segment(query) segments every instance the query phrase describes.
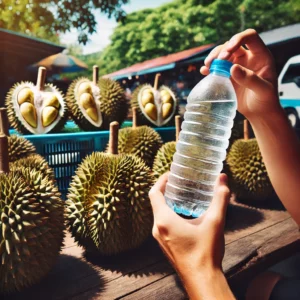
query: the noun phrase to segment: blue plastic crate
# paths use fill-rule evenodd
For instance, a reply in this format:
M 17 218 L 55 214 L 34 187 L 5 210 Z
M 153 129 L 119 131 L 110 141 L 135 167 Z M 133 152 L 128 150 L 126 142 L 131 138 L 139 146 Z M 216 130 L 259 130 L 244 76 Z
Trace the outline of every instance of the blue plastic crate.
M 23 137 L 29 140 L 35 145 L 37 153 L 44 157 L 48 162 L 50 167 L 54 169 L 56 180 L 57 178 L 58 187 L 62 195 L 62 198 L 65 199 L 69 186 L 71 180 L 78 166 L 86 156 L 95 151 L 105 151 L 109 138 L 109 131 L 99 131 L 97 132 L 83 132 L 65 133 L 36 135 L 24 135 Z M 164 142 L 172 141 L 175 140 L 175 127 L 163 127 L 161 128 L 154 128 L 161 136 Z M 64 128 L 72 128 L 75 126 L 71 122 L 67 122 L 67 126 Z M 131 122 L 126 122 L 123 127 L 131 126 Z M 15 130 L 10 130 L 10 134 L 16 134 Z

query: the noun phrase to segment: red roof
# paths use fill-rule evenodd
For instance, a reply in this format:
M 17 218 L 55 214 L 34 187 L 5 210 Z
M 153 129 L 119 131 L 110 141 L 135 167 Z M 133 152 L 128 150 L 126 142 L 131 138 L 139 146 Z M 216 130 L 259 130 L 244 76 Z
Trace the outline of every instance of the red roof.
M 214 44 L 208 44 L 206 45 L 205 45 L 175 53 L 145 61 L 143 62 L 137 63 L 131 66 L 114 72 L 106 75 L 103 77 L 110 77 L 119 76 L 125 74 L 130 74 L 138 72 L 144 70 L 169 64 L 174 63 L 179 61 L 190 57 L 196 54 L 200 53 L 209 48 L 214 46 Z

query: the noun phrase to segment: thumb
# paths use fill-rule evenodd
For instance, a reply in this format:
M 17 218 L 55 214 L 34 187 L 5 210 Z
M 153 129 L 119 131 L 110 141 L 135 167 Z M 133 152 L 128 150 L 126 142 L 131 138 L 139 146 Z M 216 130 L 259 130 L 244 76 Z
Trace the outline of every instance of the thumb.
M 228 187 L 228 180 L 226 174 L 220 174 L 218 178 L 215 186 L 214 195 L 213 199 L 208 210 L 208 212 L 211 216 L 214 219 L 219 223 L 225 224 L 225 217 L 230 197 L 230 191 Z
M 255 93 L 259 95 L 265 95 L 267 91 L 271 88 L 272 88 L 272 84 L 257 75 L 253 71 L 241 66 L 242 65 L 234 64 L 231 68 L 231 78 L 239 85 L 243 87 L 251 90 Z

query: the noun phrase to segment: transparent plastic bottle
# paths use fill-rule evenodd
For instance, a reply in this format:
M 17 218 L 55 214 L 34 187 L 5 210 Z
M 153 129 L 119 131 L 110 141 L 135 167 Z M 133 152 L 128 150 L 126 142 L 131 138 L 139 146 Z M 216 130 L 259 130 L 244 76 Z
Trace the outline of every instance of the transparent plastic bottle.
M 236 112 L 237 104 L 235 91 L 230 80 L 230 69 L 233 63 L 223 60 L 215 59 L 212 63 L 210 69 L 210 74 L 207 76 L 196 85 L 188 96 L 185 114 L 176 148 L 165 193 L 165 197 L 168 204 L 175 212 L 189 216 L 197 217 L 206 211 L 212 199 L 214 187 L 217 178 L 223 167 L 223 162 L 226 157 L 226 150 L 228 146 L 234 119 Z

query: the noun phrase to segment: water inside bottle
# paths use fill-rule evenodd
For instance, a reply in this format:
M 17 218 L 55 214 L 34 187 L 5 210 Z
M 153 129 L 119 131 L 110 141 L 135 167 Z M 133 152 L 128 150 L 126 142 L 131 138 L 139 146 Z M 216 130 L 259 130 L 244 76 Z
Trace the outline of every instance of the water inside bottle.
M 171 173 L 167 185 L 165 195 L 168 205 L 174 209 L 177 213 L 197 217 L 203 213 L 207 208 L 213 196 L 214 185 L 218 175 L 223 167 L 223 162 L 226 157 L 226 150 L 228 146 L 233 124 L 233 119 L 236 113 L 236 100 L 210 100 L 187 104 L 181 131 L 176 147 L 176 152 L 173 158 L 173 162 L 171 166 Z

